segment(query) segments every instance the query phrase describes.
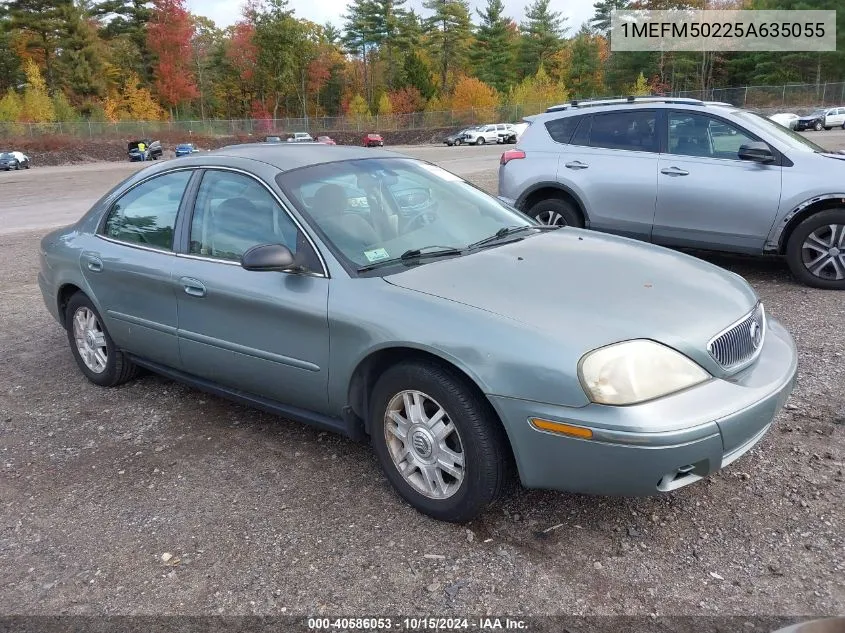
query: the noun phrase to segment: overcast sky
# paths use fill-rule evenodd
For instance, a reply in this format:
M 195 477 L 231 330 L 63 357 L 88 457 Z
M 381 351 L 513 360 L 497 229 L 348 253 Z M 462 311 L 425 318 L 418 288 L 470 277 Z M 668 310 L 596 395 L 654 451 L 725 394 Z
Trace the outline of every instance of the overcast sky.
M 294 9 L 297 17 L 304 18 L 320 24 L 331 21 L 339 28 L 343 22 L 342 15 L 348 0 L 289 0 L 289 6 Z M 243 4 L 241 0 L 187 0 L 187 5 L 192 12 L 209 17 L 220 27 L 225 27 L 234 23 L 238 18 Z M 592 3 L 596 0 L 551 0 L 551 10 L 559 11 L 568 18 L 566 24 L 569 28 L 568 34 L 572 35 L 593 13 Z M 506 14 L 519 22 L 523 19 L 525 6 L 532 0 L 505 0 Z M 408 0 L 406 7 L 416 9 L 418 13 L 424 14 L 428 13 L 422 8 L 422 0 Z M 470 0 L 470 7 L 481 7 L 486 5 L 486 0 Z M 477 16 L 473 11 L 473 19 L 477 22 Z

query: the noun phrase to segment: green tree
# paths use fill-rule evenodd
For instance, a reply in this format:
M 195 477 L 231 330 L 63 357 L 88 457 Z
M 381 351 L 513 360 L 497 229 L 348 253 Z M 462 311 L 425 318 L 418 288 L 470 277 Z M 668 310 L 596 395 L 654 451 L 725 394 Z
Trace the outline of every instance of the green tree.
M 560 12 L 550 10 L 550 0 L 537 0 L 525 8 L 525 20 L 520 24 L 521 34 L 519 57 L 519 68 L 523 76 L 535 75 L 541 63 L 545 62 L 562 47 L 562 38 L 566 31 L 565 24 L 566 18 L 562 16 Z
M 135 66 L 123 69 L 127 73 L 134 71 L 145 81 L 151 81 L 152 77 L 153 56 L 147 45 L 146 27 L 152 16 L 152 0 L 103 0 L 94 4 L 92 8 L 92 14 L 103 22 L 102 35 L 110 40 L 123 35 L 133 42 L 139 56 Z
M 511 20 L 504 15 L 504 5 L 502 0 L 489 0 L 484 10 L 476 10 L 481 21 L 476 30 L 475 39 L 470 50 L 470 57 L 476 76 L 484 82 L 493 86 L 500 92 L 506 91 L 513 82 L 513 68 L 515 53 L 512 36 L 511 25 Z
M 12 39 L 10 34 L 3 32 L 3 25 L 0 21 L 0 51 L 4 51 L 0 56 L 0 91 L 4 91 L 9 88 L 15 88 L 23 82 L 24 78 L 21 66 L 21 60 L 11 49 L 11 45 Z
M 105 51 L 92 17 L 83 4 L 79 2 L 71 5 L 63 5 L 62 10 L 67 32 L 61 43 L 61 48 L 56 61 L 56 66 L 59 77 L 56 88 L 62 87 L 79 100 L 105 96 L 107 89 L 103 61 Z
M 527 77 L 518 85 L 511 90 L 508 101 L 511 105 L 520 107 L 520 112 L 522 116 L 534 114 L 545 111 L 547 107 L 567 101 L 568 92 L 563 83 L 554 81 L 546 72 L 542 64 L 536 75 L 531 77 Z
M 299 81 L 296 71 L 296 48 L 300 39 L 300 26 L 288 8 L 286 0 L 273 0 L 268 8 L 257 15 L 254 40 L 258 53 L 257 63 L 258 69 L 258 81 L 267 97 L 273 101 L 273 118 L 277 118 L 279 110 L 286 98 L 293 90 L 294 83 Z
M 588 28 L 584 25 L 570 44 L 571 49 L 570 62 L 567 74 L 568 78 L 567 84 L 576 97 L 590 97 L 595 96 L 601 92 L 602 88 L 600 79 L 601 75 L 601 65 L 598 45 Z
M 599 0 L 593 5 L 594 11 L 594 15 L 590 20 L 591 27 L 596 32 L 608 37 L 611 29 L 611 14 L 613 10 L 618 10 L 627 9 L 630 4 L 630 0 Z
M 432 80 L 431 71 L 428 66 L 416 52 L 412 51 L 406 56 L 403 68 L 403 79 L 401 87 L 413 87 L 417 89 L 425 99 L 429 99 L 435 94 L 436 89 Z
M 55 85 L 54 68 L 56 53 L 67 33 L 67 25 L 65 21 L 68 10 L 73 7 L 72 0 L 10 0 L 6 8 L 9 18 L 6 29 L 21 32 L 28 35 L 26 44 L 28 49 L 39 54 L 44 64 L 47 85 L 51 90 Z
M 471 24 L 467 0 L 425 0 L 423 6 L 434 13 L 426 22 L 427 29 L 429 33 L 432 57 L 437 60 L 437 69 L 439 73 L 441 90 L 446 90 L 450 71 L 454 73 L 464 68 L 466 60 L 467 48 L 467 42 L 471 33 Z
M 57 91 L 52 98 L 53 109 L 56 121 L 63 122 L 75 122 L 81 119 L 79 112 L 72 105 L 65 94 L 61 91 Z
M 373 21 L 374 8 L 371 0 L 354 0 L 351 4 L 347 5 L 347 12 L 345 16 L 345 32 L 343 43 L 349 53 L 361 59 L 363 70 L 363 85 L 367 102 L 372 101 L 373 87 L 372 76 L 370 70 L 370 58 L 375 48 L 378 37 L 376 26 Z
M 400 31 L 400 25 L 405 12 L 403 6 L 407 0 L 370 0 L 368 7 L 370 14 L 368 19 L 373 28 L 374 43 L 379 49 L 379 57 L 385 62 L 386 70 L 386 83 L 389 89 L 395 88 L 398 80 L 399 68 L 401 62 L 399 45 Z

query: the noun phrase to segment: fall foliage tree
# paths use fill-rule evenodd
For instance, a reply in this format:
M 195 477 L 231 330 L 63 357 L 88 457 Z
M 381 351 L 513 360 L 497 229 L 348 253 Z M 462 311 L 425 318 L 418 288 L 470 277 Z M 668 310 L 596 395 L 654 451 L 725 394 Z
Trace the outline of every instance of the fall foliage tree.
M 370 111 L 365 100 L 361 94 L 356 94 L 349 103 L 347 114 L 352 117 L 358 118 L 362 117 L 366 117 L 370 115 Z
M 377 115 L 389 115 L 393 113 L 392 105 L 389 97 L 387 93 L 382 93 L 379 99 L 377 106 Z
M 32 59 L 28 59 L 25 63 L 24 67 L 27 83 L 24 93 L 22 103 L 21 121 L 39 123 L 55 121 L 55 112 L 52 101 L 48 93 L 46 83 L 37 65 Z
M 22 112 L 23 106 L 21 98 L 13 89 L 9 88 L 0 101 L 0 122 L 8 123 L 12 123 L 19 120 Z
M 627 93 L 628 95 L 639 96 L 649 96 L 651 93 L 651 86 L 641 71 L 635 82 L 628 88 Z
M 464 77 L 457 82 L 451 101 L 451 108 L 456 111 L 465 111 L 474 110 L 480 120 L 493 120 L 495 116 L 495 110 L 499 103 L 499 97 L 494 88 L 473 77 Z
M 425 106 L 425 100 L 420 92 L 417 88 L 411 86 L 399 89 L 388 94 L 392 108 L 393 114 L 407 114 L 423 110 Z
M 508 100 L 510 104 L 517 106 L 524 106 L 520 113 L 524 116 L 542 112 L 550 106 L 566 101 L 568 93 L 563 83 L 553 79 L 547 74 L 542 64 L 534 76 L 525 78 L 522 82 L 511 90 Z
M 156 91 L 162 103 L 172 108 L 198 97 L 198 91 L 191 63 L 192 53 L 191 41 L 194 29 L 192 18 L 184 5 L 184 0 L 154 0 L 154 7 L 147 31 L 147 46 L 157 58 L 153 69 Z
M 104 106 L 106 117 L 113 122 L 130 120 L 135 121 L 146 121 L 161 120 L 164 116 L 164 111 L 153 97 L 150 91 L 142 86 L 138 76 L 132 72 L 120 92 L 114 92 L 107 97 Z

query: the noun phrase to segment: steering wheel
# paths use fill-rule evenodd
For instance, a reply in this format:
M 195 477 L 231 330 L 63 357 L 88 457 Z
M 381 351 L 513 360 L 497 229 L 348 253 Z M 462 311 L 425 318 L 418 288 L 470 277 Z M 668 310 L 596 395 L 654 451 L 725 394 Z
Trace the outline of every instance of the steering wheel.
M 434 222 L 439 219 L 439 215 L 436 210 L 428 209 L 421 212 L 412 217 L 405 225 L 405 230 L 408 231 L 416 230 L 417 228 L 421 228 Z

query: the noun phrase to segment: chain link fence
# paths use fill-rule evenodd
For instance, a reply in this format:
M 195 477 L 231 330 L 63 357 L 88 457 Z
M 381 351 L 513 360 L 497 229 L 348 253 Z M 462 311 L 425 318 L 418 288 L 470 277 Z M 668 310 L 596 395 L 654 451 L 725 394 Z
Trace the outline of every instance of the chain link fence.
M 34 138 L 59 135 L 77 138 L 141 138 L 168 133 L 185 137 L 257 137 L 276 134 L 283 135 L 306 131 L 312 134 L 350 132 L 362 133 L 443 129 L 499 122 L 517 122 L 525 116 L 544 111 L 550 104 L 511 105 L 455 111 L 423 112 L 405 114 L 294 118 L 222 120 L 131 121 L 109 122 L 87 121 L 47 123 L 0 123 L 0 138 Z M 845 82 L 812 84 L 794 84 L 778 86 L 749 86 L 693 91 L 672 92 L 668 96 L 727 102 L 739 107 L 762 110 L 795 109 L 810 109 L 816 107 L 845 105 Z
M 757 109 L 807 108 L 834 106 L 845 106 L 845 81 L 835 83 L 805 84 L 790 84 L 778 86 L 749 86 L 726 88 L 715 88 L 709 90 L 672 92 L 671 96 L 676 97 L 727 102 L 739 107 Z

